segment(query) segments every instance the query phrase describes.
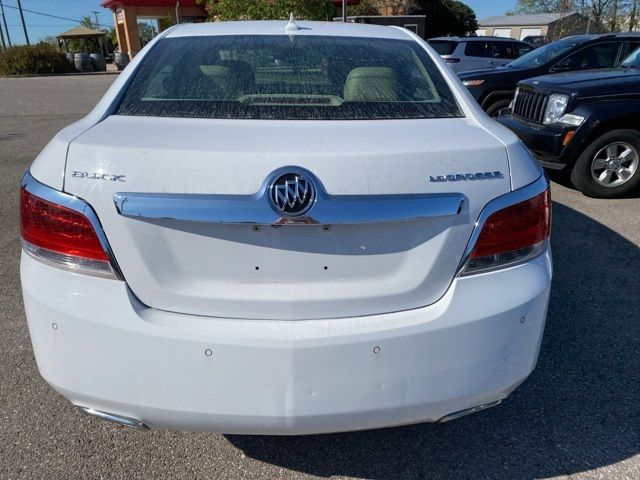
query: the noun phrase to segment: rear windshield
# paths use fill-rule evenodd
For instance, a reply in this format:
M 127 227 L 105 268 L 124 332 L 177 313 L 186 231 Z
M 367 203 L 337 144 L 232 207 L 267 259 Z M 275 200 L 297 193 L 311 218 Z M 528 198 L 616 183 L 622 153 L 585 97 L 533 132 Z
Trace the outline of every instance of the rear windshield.
M 452 41 L 430 40 L 429 39 L 428 44 L 440 55 L 451 55 L 455 50 L 458 44 L 457 42 Z
M 163 39 L 146 55 L 126 91 L 119 109 L 118 114 L 169 117 L 194 117 L 236 119 L 346 119 L 442 118 L 462 115 L 447 84 L 426 52 L 414 41 L 366 38 L 271 35 L 253 36 L 229 36 L 187 37 Z

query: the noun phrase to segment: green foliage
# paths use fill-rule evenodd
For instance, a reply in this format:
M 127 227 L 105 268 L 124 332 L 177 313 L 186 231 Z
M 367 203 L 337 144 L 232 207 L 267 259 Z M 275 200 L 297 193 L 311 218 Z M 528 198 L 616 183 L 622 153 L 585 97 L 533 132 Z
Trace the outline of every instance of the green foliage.
M 318 20 L 325 20 L 328 12 L 332 17 L 333 7 L 329 0 L 206 0 L 202 0 L 211 18 L 217 20 L 265 20 L 288 19 L 291 12 L 297 19 Z
M 348 5 L 347 10 L 349 16 L 371 16 L 380 15 L 379 11 L 378 6 L 380 2 L 375 0 L 361 0 L 359 4 L 355 5 Z
M 174 25 L 175 25 L 175 19 L 172 17 L 164 17 L 166 18 L 162 18 L 158 19 L 158 22 L 160 30 L 163 31 Z M 202 0 L 201 4 L 205 1 L 203 0 Z
M 427 16 L 427 37 L 432 37 L 448 35 L 467 35 L 473 33 L 478 28 L 478 24 L 474 11 L 465 4 L 456 0 L 417 0 L 414 7 L 410 10 L 412 14 L 419 14 Z
M 53 46 L 57 48 L 58 46 L 59 48 L 59 42 L 56 37 L 52 36 L 44 36 L 40 41 L 41 43 L 45 43 Z
M 110 51 L 111 50 L 118 46 L 117 35 L 116 31 L 114 27 L 111 27 L 106 36 L 107 42 L 111 47 Z
M 48 74 L 65 73 L 72 71 L 73 67 L 67 60 L 65 55 L 49 44 L 43 43 L 29 46 L 17 46 L 11 47 L 0 54 L 0 75 Z
M 146 23 L 138 22 L 139 35 L 142 46 L 146 45 L 148 43 L 153 39 L 154 35 L 154 30 L 150 24 Z
M 80 21 L 80 26 L 83 26 L 90 29 L 96 29 L 98 28 L 93 22 L 90 16 L 83 16 Z

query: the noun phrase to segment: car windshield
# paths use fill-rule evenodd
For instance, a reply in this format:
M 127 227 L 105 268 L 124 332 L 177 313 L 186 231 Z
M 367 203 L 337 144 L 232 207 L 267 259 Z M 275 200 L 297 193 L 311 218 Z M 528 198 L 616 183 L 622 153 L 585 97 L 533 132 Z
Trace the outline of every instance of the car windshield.
M 530 52 L 515 60 L 509 63 L 508 66 L 518 68 L 532 68 L 543 65 L 556 60 L 581 43 L 578 39 L 569 37 L 543 46 Z
M 640 68 L 640 48 L 635 50 L 621 62 L 620 66 L 624 68 Z
M 461 117 L 459 108 L 445 80 L 425 50 L 416 41 L 387 39 L 293 35 L 234 35 L 230 36 L 186 37 L 162 39 L 143 59 L 123 97 L 118 113 L 126 115 L 247 119 L 374 119 Z

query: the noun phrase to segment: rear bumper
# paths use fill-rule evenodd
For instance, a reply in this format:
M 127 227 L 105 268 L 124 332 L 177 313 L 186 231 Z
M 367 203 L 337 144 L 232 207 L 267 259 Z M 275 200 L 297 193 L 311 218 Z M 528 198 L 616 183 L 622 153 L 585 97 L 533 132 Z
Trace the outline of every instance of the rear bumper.
M 384 315 L 326 320 L 285 321 L 208 318 L 159 311 L 139 304 L 124 282 L 77 275 L 45 265 L 23 253 L 21 271 L 25 308 L 38 367 L 45 380 L 75 405 L 139 420 L 148 426 L 252 434 L 304 434 L 356 430 L 437 420 L 449 414 L 503 399 L 529 375 L 536 363 L 545 321 L 551 278 L 551 257 L 549 251 L 525 264 L 499 271 L 456 279 L 442 299 L 429 307 Z
M 514 132 L 525 144 L 532 152 L 541 165 L 546 168 L 558 170 L 563 169 L 574 160 L 576 153 L 574 147 L 579 143 L 576 138 L 579 136 L 579 128 L 575 135 L 568 145 L 564 146 L 563 141 L 565 134 L 571 129 L 566 127 L 535 125 L 524 122 L 508 114 L 496 117 L 496 120 Z

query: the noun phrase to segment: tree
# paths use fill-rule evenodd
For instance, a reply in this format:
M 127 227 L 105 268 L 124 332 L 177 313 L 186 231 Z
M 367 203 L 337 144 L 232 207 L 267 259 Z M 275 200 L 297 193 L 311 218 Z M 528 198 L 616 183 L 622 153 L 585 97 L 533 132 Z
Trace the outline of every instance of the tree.
M 210 17 L 216 20 L 235 20 L 288 19 L 292 12 L 295 18 L 311 20 L 325 20 L 333 7 L 328 0 L 201 0 L 200 3 L 204 5 Z
M 90 16 L 83 16 L 80 21 L 80 26 L 83 26 L 90 29 L 94 29 L 96 28 Z
M 604 25 L 607 14 L 610 9 L 611 5 L 611 0 L 591 0 L 589 7 L 588 12 L 593 23 L 599 27 Z
M 155 35 L 155 31 L 150 24 L 139 22 L 138 27 L 140 39 L 142 46 L 146 45 L 146 44 L 152 40 Z
M 46 36 L 41 39 L 39 43 L 45 43 L 54 47 L 59 48 L 59 42 L 57 38 L 53 36 Z
M 547 13 L 569 13 L 577 10 L 577 0 L 518 0 L 515 9 L 516 13 L 526 14 Z
M 634 31 L 636 27 L 639 1 L 637 0 L 632 0 L 629 15 L 628 27 L 629 31 Z
M 626 29 L 631 31 L 636 29 L 638 0 L 518 0 L 516 6 L 516 13 L 559 13 L 567 15 L 574 12 L 579 12 L 589 17 L 591 25 L 590 32 L 605 31 L 614 31 Z
M 111 50 L 115 50 L 113 49 L 118 46 L 117 34 L 115 29 L 116 28 L 112 27 L 108 30 L 106 38 L 107 42 L 112 46 Z
M 427 36 L 430 37 L 448 35 L 467 35 L 473 33 L 478 27 L 476 16 L 473 10 L 463 3 L 456 0 L 417 0 L 410 13 L 415 14 L 426 15 L 427 19 Z
M 375 0 L 361 0 L 359 4 L 355 5 L 348 5 L 347 10 L 349 16 L 371 16 L 380 15 L 380 2 Z

